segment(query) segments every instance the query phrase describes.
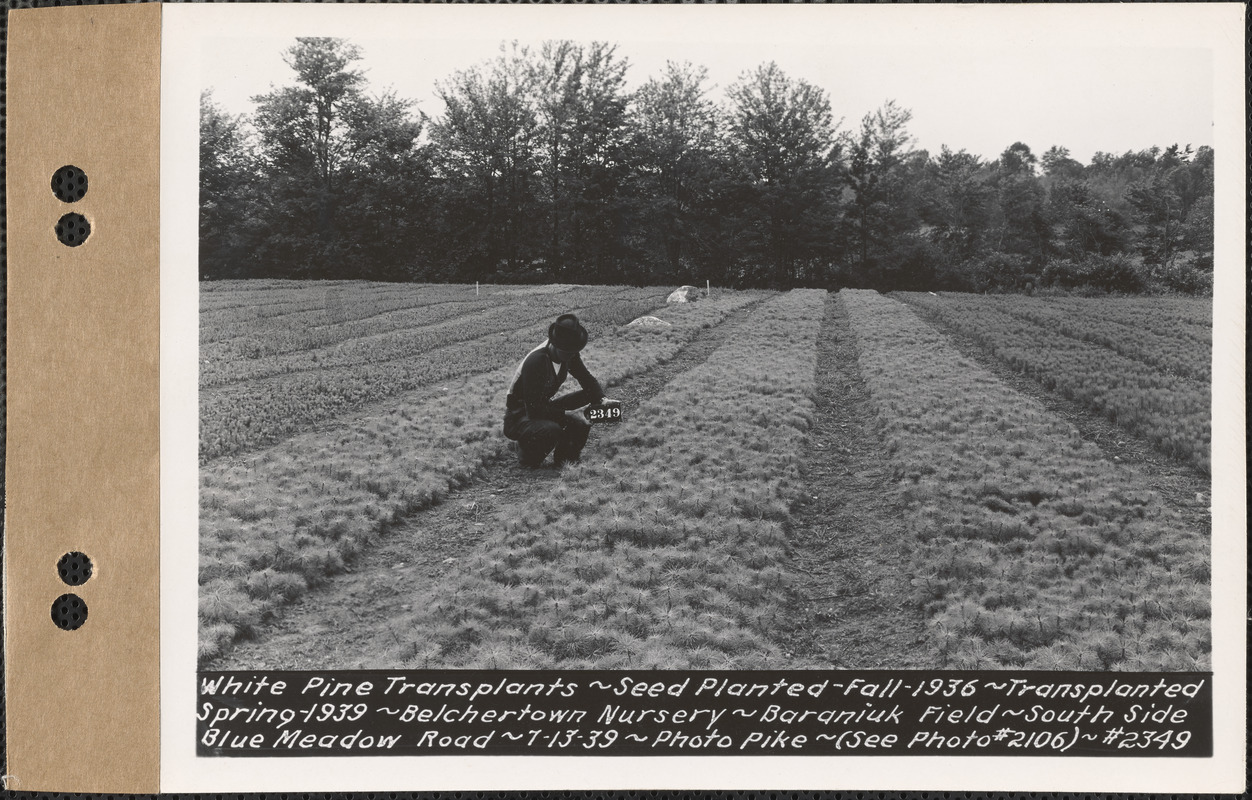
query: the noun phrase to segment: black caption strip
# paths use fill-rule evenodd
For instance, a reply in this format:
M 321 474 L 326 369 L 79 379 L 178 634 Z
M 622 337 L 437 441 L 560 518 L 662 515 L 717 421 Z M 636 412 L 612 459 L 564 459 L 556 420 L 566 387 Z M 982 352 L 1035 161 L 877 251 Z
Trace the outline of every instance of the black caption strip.
M 198 673 L 197 752 L 203 756 L 462 755 L 735 755 L 1148 756 L 1207 757 L 1213 754 L 1211 673 L 963 672 L 919 671 L 639 672 L 545 671 L 444 671 L 208 672 Z

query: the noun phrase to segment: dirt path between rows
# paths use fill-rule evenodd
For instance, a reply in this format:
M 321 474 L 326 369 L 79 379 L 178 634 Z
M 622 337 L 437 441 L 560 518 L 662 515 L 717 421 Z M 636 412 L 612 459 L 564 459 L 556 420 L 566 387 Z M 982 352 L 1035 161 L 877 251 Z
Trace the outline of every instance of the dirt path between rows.
M 826 312 L 819 341 L 816 386 L 817 415 L 804 459 L 803 475 L 810 489 L 794 509 L 790 531 L 791 567 L 796 579 L 790 598 L 789 626 L 778 636 L 786 651 L 800 658 L 840 668 L 877 669 L 907 669 L 933 667 L 925 646 L 925 624 L 920 608 L 908 601 L 910 585 L 905 569 L 909 559 L 904 546 L 904 507 L 893 488 L 890 471 L 873 424 L 875 412 L 858 370 L 856 346 L 847 316 L 835 294 L 827 296 Z
M 412 587 L 438 580 L 474 551 L 491 527 L 496 513 L 560 480 L 560 473 L 554 469 L 524 470 L 510 457 L 485 464 L 471 484 L 450 494 L 441 504 L 420 512 L 394 528 L 344 573 L 336 576 L 281 611 L 253 636 L 201 668 L 208 670 L 342 669 L 369 668 L 402 660 L 388 653 L 406 639 L 391 621 L 411 610 Z M 640 404 L 657 393 L 670 380 L 702 363 L 745 322 L 759 300 L 731 313 L 717 326 L 702 330 L 670 360 L 605 389 L 609 397 L 623 401 L 625 424 L 630 424 Z M 594 454 L 599 427 L 594 426 L 586 454 Z

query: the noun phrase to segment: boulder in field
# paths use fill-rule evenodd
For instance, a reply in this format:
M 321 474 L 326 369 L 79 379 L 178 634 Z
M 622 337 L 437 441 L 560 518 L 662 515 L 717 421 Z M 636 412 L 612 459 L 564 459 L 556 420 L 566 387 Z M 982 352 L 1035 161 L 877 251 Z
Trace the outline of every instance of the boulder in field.
M 694 286 L 684 285 L 673 292 L 669 295 L 666 301 L 668 303 L 684 303 L 696 301 L 700 297 L 698 288 Z
M 672 327 L 671 323 L 654 316 L 642 316 L 628 323 L 626 327 Z

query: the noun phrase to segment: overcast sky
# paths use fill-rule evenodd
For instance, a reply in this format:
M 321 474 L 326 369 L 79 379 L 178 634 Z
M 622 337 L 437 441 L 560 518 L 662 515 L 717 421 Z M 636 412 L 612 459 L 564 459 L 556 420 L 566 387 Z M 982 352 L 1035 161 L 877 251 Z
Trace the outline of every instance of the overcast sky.
M 937 153 L 942 144 L 992 159 L 1015 141 L 1025 141 L 1038 156 L 1053 144 L 1067 147 L 1073 157 L 1087 164 L 1096 151 L 1117 153 L 1174 144 L 1213 145 L 1212 61 L 1208 50 L 1198 48 L 1055 46 L 1022 47 L 856 46 L 830 47 L 807 43 L 772 44 L 760 41 L 675 43 L 630 39 L 617 41 L 618 53 L 629 61 L 628 85 L 631 89 L 662 72 L 666 60 L 687 61 L 707 67 L 715 99 L 744 72 L 772 59 L 790 76 L 806 80 L 826 90 L 836 120 L 843 118 L 842 130 L 857 128 L 862 117 L 891 99 L 914 113 L 909 128 L 918 147 Z M 398 95 L 415 100 L 426 114 L 436 118 L 444 111 L 434 85 L 454 73 L 497 55 L 501 39 L 384 39 L 355 36 L 365 58 L 360 62 L 372 90 L 393 89 Z M 294 81 L 281 56 L 294 37 L 213 39 L 206 47 L 204 81 L 220 104 L 236 114 L 252 111 L 251 97 Z

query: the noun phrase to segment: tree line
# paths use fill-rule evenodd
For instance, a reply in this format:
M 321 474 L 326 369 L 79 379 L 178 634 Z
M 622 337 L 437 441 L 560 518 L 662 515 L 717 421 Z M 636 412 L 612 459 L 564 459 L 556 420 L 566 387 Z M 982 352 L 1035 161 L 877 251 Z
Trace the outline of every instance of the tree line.
M 1202 292 L 1211 289 L 1213 238 L 1213 150 L 1175 145 L 1119 155 L 1098 152 L 1085 166 L 1058 145 L 1038 156 L 1019 141 L 992 159 L 944 146 L 937 154 L 916 148 L 908 129 L 911 113 L 890 100 L 851 129 L 841 129 L 824 90 L 769 63 L 746 72 L 715 102 L 705 68 L 675 61 L 634 91 L 627 91 L 627 62 L 610 43 L 554 41 L 531 47 L 505 43 L 496 58 L 453 74 L 436 85 L 443 112 L 431 118 L 392 92 L 372 93 L 358 67 L 362 52 L 348 40 L 301 37 L 284 54 L 295 81 L 254 98 L 254 114 L 229 115 L 205 91 L 200 100 L 200 277 L 669 284 L 710 281 L 725 286 L 1009 291 L 1042 288 Z

